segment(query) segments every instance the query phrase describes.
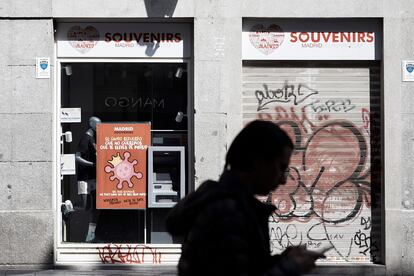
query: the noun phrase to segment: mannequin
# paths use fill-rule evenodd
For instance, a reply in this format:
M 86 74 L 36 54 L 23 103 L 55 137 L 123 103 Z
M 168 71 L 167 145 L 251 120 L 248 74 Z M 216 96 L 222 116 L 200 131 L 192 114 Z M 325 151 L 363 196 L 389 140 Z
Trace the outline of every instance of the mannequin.
M 62 212 L 64 216 L 68 216 L 69 213 L 76 211 L 90 211 L 89 226 L 86 241 L 93 241 L 95 237 L 94 233 L 95 231 L 98 212 L 97 213 L 95 200 L 96 198 L 96 125 L 102 122 L 98 117 L 89 117 L 89 128 L 82 136 L 79 143 L 77 152 L 75 153 L 75 157 L 77 169 L 77 180 L 78 194 L 80 197 L 80 201 L 76 202 L 74 206 L 70 200 L 66 200 L 62 205 Z

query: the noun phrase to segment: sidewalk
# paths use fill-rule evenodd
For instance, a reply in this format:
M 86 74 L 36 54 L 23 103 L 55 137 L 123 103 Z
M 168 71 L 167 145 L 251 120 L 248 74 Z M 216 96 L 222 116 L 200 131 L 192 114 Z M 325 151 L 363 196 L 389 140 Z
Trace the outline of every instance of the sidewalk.
M 22 276 L 50 276 L 55 275 L 62 276 L 83 275 L 81 276 L 97 275 L 120 276 L 120 275 L 133 276 L 153 276 L 157 275 L 166 276 L 176 276 L 176 271 L 175 267 L 155 268 L 151 268 L 146 267 L 146 268 L 117 269 L 101 269 L 103 268 L 95 269 L 57 269 L 35 270 L 0 270 L 0 276 L 7 276 L 11 275 Z
M 61 269 L 60 268 L 39 270 L 0 270 L 0 276 L 18 275 L 19 276 L 50 276 L 55 275 L 62 276 L 83 275 L 81 276 L 96 275 L 104 275 L 119 276 L 123 275 L 130 276 L 154 276 L 158 275 L 165 276 L 176 276 L 176 266 L 156 266 L 152 267 L 127 267 L 124 269 L 108 267 L 106 270 L 101 267 L 97 268 L 73 267 Z M 345 276 L 349 275 L 368 276 L 385 276 L 385 266 L 381 265 L 329 265 L 323 266 L 319 266 L 314 269 L 311 274 L 307 274 L 306 276 L 315 276 L 319 275 L 330 276 Z

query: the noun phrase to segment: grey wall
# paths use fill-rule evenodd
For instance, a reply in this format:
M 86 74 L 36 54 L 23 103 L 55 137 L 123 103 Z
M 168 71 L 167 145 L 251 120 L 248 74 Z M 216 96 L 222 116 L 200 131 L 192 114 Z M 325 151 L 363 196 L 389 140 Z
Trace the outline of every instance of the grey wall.
M 53 31 L 52 18 L 101 18 L 108 20 L 119 18 L 147 18 L 148 14 L 161 17 L 168 16 L 194 19 L 194 72 L 195 116 L 195 163 L 197 184 L 207 178 L 217 178 L 222 168 L 226 148 L 241 126 L 241 33 L 243 17 L 370 17 L 383 18 L 384 26 L 384 145 L 385 226 L 386 265 L 389 275 L 414 274 L 414 242 L 413 233 L 414 219 L 413 158 L 414 142 L 413 83 L 401 83 L 401 60 L 414 58 L 414 37 L 412 29 L 414 22 L 414 6 L 411 1 L 389 0 L 216 0 L 203 1 L 191 0 L 152 1 L 146 0 L 123 0 L 117 1 L 103 0 L 54 0 L 0 0 L 0 37 L 4 40 L 0 47 L 0 175 L 5 176 L 0 178 L 0 264 L 46 263 L 52 260 L 50 254 L 53 242 L 52 179 L 52 140 L 53 80 L 38 80 L 34 78 L 35 56 L 53 56 Z M 29 254 L 34 248 L 41 254 Z
M 35 80 L 35 56 L 53 56 L 53 27 L 52 20 L 27 20 L 1 19 L 0 24 L 0 37 L 5 38 L 0 48 L 0 186 L 0 264 L 14 264 L 53 263 L 53 253 L 54 213 L 52 209 L 52 184 L 52 117 L 53 105 L 52 98 L 53 80 Z M 0 8 L 4 7 L 2 2 Z

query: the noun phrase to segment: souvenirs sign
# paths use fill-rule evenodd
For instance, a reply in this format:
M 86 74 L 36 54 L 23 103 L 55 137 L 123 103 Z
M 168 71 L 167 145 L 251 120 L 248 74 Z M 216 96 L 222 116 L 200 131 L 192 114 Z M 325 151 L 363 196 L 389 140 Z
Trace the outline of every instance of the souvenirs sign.
M 191 56 L 191 25 L 182 23 L 59 23 L 57 31 L 57 53 L 58 57 L 120 57 L 143 58 L 185 58 Z
M 325 19 L 297 19 L 293 20 L 285 19 L 248 19 L 243 22 L 242 45 L 242 56 L 244 60 L 376 60 L 381 59 L 381 49 L 382 33 L 379 21 L 373 20 L 353 20 L 343 19 L 339 20 Z

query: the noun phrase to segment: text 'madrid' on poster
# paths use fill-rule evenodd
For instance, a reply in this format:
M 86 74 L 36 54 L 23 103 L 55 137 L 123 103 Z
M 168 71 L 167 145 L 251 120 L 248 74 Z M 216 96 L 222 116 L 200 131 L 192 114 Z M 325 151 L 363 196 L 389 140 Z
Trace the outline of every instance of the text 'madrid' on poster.
M 150 123 L 103 123 L 97 125 L 97 184 L 96 205 L 97 209 L 146 209 L 147 177 L 147 150 L 150 145 L 151 129 Z

